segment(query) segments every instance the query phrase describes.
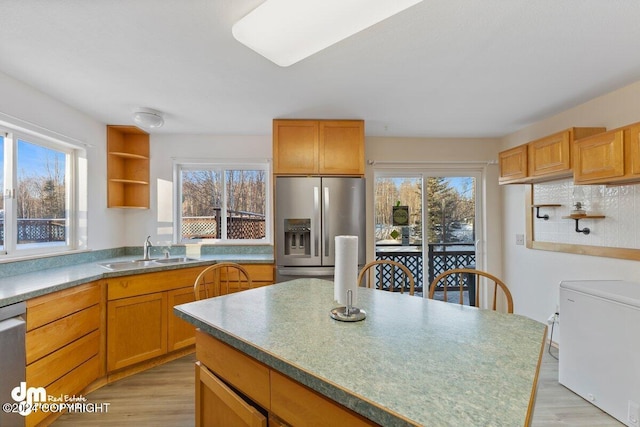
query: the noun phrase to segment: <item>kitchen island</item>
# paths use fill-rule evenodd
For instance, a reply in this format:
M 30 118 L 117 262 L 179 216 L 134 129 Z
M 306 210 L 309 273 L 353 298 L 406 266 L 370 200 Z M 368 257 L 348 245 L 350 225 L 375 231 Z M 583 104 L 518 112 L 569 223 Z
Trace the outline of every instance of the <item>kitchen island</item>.
M 329 312 L 334 307 L 332 282 L 316 279 L 299 279 L 266 287 L 177 306 L 175 314 L 200 328 L 200 338 L 196 345 L 197 358 L 216 375 L 218 370 L 201 361 L 213 355 L 205 347 L 209 340 L 267 370 L 266 380 L 283 377 L 361 416 L 369 422 L 384 425 L 450 425 L 507 426 L 528 425 L 532 416 L 540 362 L 546 335 L 546 325 L 518 315 L 505 314 L 399 294 L 360 288 L 357 296 L 358 306 L 367 312 L 366 320 L 358 322 L 339 322 L 330 317 Z M 295 414 L 281 414 L 273 388 L 260 404 L 268 415 L 296 426 L 300 420 L 291 419 Z M 243 372 L 233 372 L 223 381 L 233 389 L 237 375 L 242 376 Z M 252 397 L 252 390 L 240 388 L 243 393 Z M 247 383 L 260 383 L 259 376 Z M 218 360 L 221 366 L 226 366 L 225 360 Z

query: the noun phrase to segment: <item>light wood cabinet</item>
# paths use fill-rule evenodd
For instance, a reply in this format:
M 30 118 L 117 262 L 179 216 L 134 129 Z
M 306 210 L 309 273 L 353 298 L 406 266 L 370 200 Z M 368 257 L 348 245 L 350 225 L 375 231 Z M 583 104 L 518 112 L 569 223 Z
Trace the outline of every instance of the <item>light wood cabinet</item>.
M 574 183 L 579 184 L 610 184 L 640 182 L 640 122 L 626 127 L 616 129 L 574 142 L 575 159 L 574 174 Z
M 108 305 L 107 366 L 109 372 L 165 354 L 167 350 L 167 321 L 168 317 L 167 302 L 167 295 L 163 291 L 150 294 L 126 298 L 114 301 L 109 301 Z
M 606 129 L 601 127 L 574 127 L 499 153 L 499 163 L 500 171 L 499 184 L 513 184 L 543 182 L 572 176 L 572 145 L 574 141 L 596 134 L 603 133 Z
M 173 305 L 194 301 L 193 286 L 196 277 L 204 267 L 188 268 L 118 277 L 107 280 L 107 326 L 107 371 L 112 372 L 194 345 L 195 340 L 195 328 L 173 314 Z
M 572 130 L 567 130 L 529 143 L 527 148 L 528 150 L 528 175 L 532 177 L 559 178 L 571 176 L 572 172 L 571 166 L 571 150 Z
M 149 162 L 150 153 L 149 142 L 149 134 L 133 126 L 107 126 L 107 172 L 108 190 L 107 195 L 109 208 L 149 208 L 149 200 L 150 190 L 149 183 L 150 179 Z
M 117 277 L 106 280 L 107 284 L 107 325 L 107 368 L 109 373 L 187 348 L 195 343 L 195 327 L 174 315 L 173 306 L 195 301 L 193 287 L 196 277 L 206 266 L 199 266 L 165 271 Z M 254 287 L 269 285 L 274 283 L 274 264 L 242 264 L 249 272 Z
M 275 282 L 275 270 L 273 264 L 241 264 L 248 272 L 252 282 L 252 288 L 270 285 Z M 240 290 L 233 287 L 239 284 L 232 281 L 237 281 L 237 271 L 233 271 L 236 275 L 236 277 L 230 277 L 230 292 L 236 292 L 247 288 L 240 284 Z M 226 279 L 224 275 L 220 279 L 224 281 Z
M 257 408 L 234 391 L 205 367 L 197 361 L 196 366 L 196 426 L 267 427 L 267 417 Z
M 90 385 L 105 374 L 105 308 L 104 285 L 100 282 L 92 282 L 32 299 L 27 301 L 26 368 L 26 381 L 30 386 L 46 388 L 48 396 L 78 395 Z M 52 414 L 44 412 L 32 412 L 26 419 L 26 426 L 36 425 L 50 416 L 55 419 L 59 414 Z
M 198 330 L 196 334 L 196 355 L 198 362 L 196 369 L 197 394 L 196 399 L 196 426 L 227 425 L 224 411 L 210 409 L 222 407 L 227 412 L 230 406 L 220 404 L 220 394 L 227 394 L 227 401 L 236 398 L 243 401 L 234 412 L 266 413 L 270 425 L 282 426 L 293 425 L 331 425 L 370 426 L 375 424 L 358 414 L 311 389 L 274 370 L 245 354 L 205 333 Z M 228 387 L 216 393 L 209 384 L 213 382 L 212 377 Z M 210 382 L 203 385 L 203 376 Z
M 499 153 L 499 166 L 500 170 L 499 179 L 499 184 L 517 183 L 521 183 L 528 177 L 527 170 L 528 163 L 527 160 L 527 145 L 521 145 Z
M 291 175 L 306 175 L 310 174 L 329 175 L 355 175 L 360 176 L 364 174 L 364 121 L 360 120 L 289 120 L 273 120 L 273 142 L 274 174 Z
M 195 344 L 195 330 L 194 326 L 178 317 L 173 314 L 173 307 L 177 305 L 184 304 L 195 301 L 193 285 L 179 289 L 173 290 L 167 292 L 167 301 L 169 313 L 168 318 L 167 343 L 167 351 L 169 352 L 190 346 Z

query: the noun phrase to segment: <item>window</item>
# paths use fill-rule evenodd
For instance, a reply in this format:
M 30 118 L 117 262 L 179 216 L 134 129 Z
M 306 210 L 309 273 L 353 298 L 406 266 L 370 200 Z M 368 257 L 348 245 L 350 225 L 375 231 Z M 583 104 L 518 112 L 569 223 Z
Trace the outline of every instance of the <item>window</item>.
M 266 243 L 270 241 L 270 218 L 268 214 L 269 163 L 265 162 L 244 164 L 188 163 L 180 163 L 176 165 L 178 189 L 179 223 L 177 227 L 177 241 L 184 243 L 194 242 L 221 241 L 228 243 Z
M 0 166 L 1 170 L 0 185 L 4 196 L 0 202 L 0 246 L 2 253 L 9 256 L 51 253 L 75 249 L 73 243 L 76 232 L 75 221 L 77 217 L 74 211 L 75 201 L 75 181 L 74 166 L 77 160 L 76 150 L 63 143 L 3 129 L 0 134 Z

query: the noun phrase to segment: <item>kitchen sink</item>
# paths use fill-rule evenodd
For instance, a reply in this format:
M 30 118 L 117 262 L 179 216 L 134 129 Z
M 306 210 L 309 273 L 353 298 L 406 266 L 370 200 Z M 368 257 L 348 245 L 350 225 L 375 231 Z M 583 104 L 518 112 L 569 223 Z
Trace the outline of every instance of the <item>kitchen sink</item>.
M 126 269 L 146 267 L 157 266 L 165 264 L 170 264 L 183 263 L 191 261 L 196 261 L 195 259 L 186 257 L 174 257 L 170 258 L 150 259 L 148 260 L 140 259 L 125 261 L 121 261 L 105 263 L 101 263 L 100 265 L 105 268 L 111 270 L 122 270 Z
M 192 258 L 186 257 L 173 257 L 169 258 L 162 258 L 154 260 L 154 262 L 163 264 L 167 264 L 180 263 L 185 262 L 196 261 L 197 260 Z

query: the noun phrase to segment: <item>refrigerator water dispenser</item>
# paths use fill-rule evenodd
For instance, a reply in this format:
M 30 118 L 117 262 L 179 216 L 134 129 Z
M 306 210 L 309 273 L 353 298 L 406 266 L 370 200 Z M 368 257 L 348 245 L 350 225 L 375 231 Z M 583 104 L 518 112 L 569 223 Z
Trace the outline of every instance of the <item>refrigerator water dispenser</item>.
M 308 219 L 285 219 L 284 229 L 285 231 L 285 255 L 300 256 L 311 256 L 309 241 L 310 243 L 311 223 L 311 219 L 307 218 Z

